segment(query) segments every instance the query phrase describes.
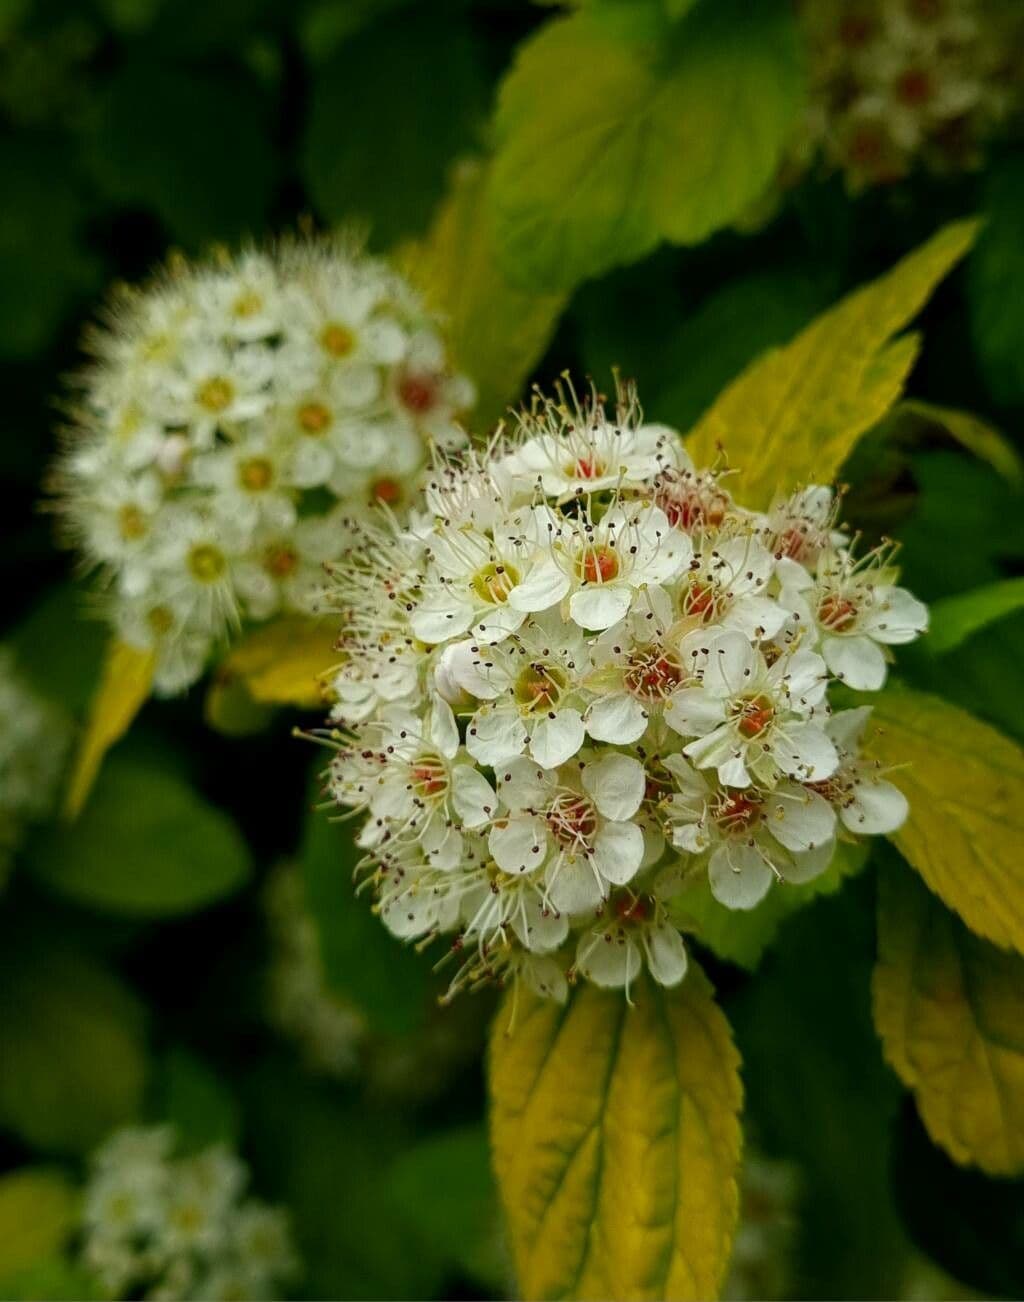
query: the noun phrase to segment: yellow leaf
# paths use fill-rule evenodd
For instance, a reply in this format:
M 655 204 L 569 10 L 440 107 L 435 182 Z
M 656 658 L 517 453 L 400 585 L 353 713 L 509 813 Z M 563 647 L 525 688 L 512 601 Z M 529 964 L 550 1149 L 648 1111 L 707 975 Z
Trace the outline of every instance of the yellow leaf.
M 100 681 L 91 704 L 83 735 L 73 764 L 65 798 L 64 811 L 66 817 L 74 819 L 84 806 L 106 753 L 124 734 L 149 696 L 155 665 L 155 653 L 114 640 L 108 647 Z
M 739 1060 L 727 1023 L 702 972 L 692 966 L 684 982 L 672 992 L 641 982 L 632 1008 L 620 992 L 581 986 L 565 1007 L 520 993 L 511 1032 L 509 1001 L 496 1016 L 490 1051 L 491 1131 L 495 1169 L 509 1227 L 521 1294 L 527 1298 L 701 1299 L 715 1296 L 728 1263 L 737 1213 L 737 1174 L 741 1149 Z
M 243 683 L 253 703 L 271 705 L 292 705 L 311 709 L 323 702 L 322 678 L 337 664 L 339 657 L 335 647 L 336 630 L 333 625 L 298 616 L 286 616 L 252 630 L 233 647 L 217 671 L 217 682 L 223 689 L 236 680 Z
M 12 1276 L 60 1253 L 75 1227 L 78 1198 L 69 1180 L 59 1170 L 43 1167 L 29 1167 L 0 1177 L 0 1277 Z
M 1024 752 L 1018 745 L 978 719 L 936 697 L 893 686 L 874 698 L 874 720 L 881 726 L 871 748 L 886 765 L 904 766 L 893 776 L 911 804 L 907 821 L 891 839 L 931 889 L 977 933 L 1000 946 L 1024 950 Z
M 734 380 L 699 421 L 687 444 L 697 464 L 712 463 L 721 444 L 736 472 L 736 495 L 749 506 L 768 507 L 777 488 L 786 491 L 809 482 L 829 483 L 835 477 L 862 434 L 881 419 L 900 394 L 917 350 L 913 338 L 892 339 L 917 313 L 941 279 L 970 248 L 979 226 L 974 220 L 951 223 L 879 279 L 854 292 L 816 320 L 787 345 L 763 354 Z
M 880 878 L 878 933 L 879 956 L 873 979 L 875 1021 L 888 1059 L 902 1080 L 914 1091 L 921 1116 L 932 1138 L 960 1163 L 974 1163 L 993 1175 L 1015 1175 L 1024 1171 L 1024 958 L 999 950 L 971 934 L 910 872 L 887 868 Z
M 494 424 L 520 395 L 523 383 L 547 347 L 568 297 L 568 293 L 533 293 L 512 287 L 498 264 L 494 250 L 489 201 L 490 169 L 468 159 L 453 170 L 449 191 L 423 241 L 402 253 L 403 266 L 434 308 L 445 316 L 449 343 L 456 367 L 471 378 L 479 393 L 472 420 L 482 430 Z

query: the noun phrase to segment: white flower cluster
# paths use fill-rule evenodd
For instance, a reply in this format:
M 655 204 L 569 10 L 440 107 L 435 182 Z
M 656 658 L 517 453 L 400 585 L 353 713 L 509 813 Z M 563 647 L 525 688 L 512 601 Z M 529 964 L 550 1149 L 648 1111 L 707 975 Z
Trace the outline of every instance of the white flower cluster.
M 17 672 L 14 655 L 7 648 L 0 648 L 0 884 L 6 876 L 11 856 L 18 846 L 28 824 L 46 817 L 51 812 L 71 737 L 70 720 L 60 711 L 36 695 Z
M 248 1176 L 244 1164 L 223 1146 L 214 1146 L 194 1156 L 174 1157 L 176 1134 L 170 1126 L 118 1130 L 94 1153 L 90 1178 L 84 1194 L 82 1260 L 107 1297 L 159 1299 L 270 1299 L 298 1270 L 285 1213 L 241 1196 Z
M 897 181 L 919 166 L 942 173 L 977 166 L 982 144 L 1024 108 L 1024 18 L 1019 5 L 1003 0 L 803 0 L 800 11 L 806 38 L 811 79 L 810 106 L 801 141 L 792 161 L 796 170 L 820 150 L 826 162 L 843 172 L 852 190 Z
M 283 864 L 274 871 L 265 893 L 272 952 L 268 981 L 268 1016 L 274 1027 L 298 1045 L 310 1069 L 342 1080 L 352 1077 L 360 1066 L 360 1050 L 369 1030 L 364 1016 L 354 1005 L 326 986 L 316 927 L 307 910 L 300 870 L 295 864 Z
M 328 787 L 335 802 L 366 818 L 357 836 L 375 884 L 381 918 L 396 936 L 413 940 L 451 931 L 467 956 L 455 983 L 511 973 L 553 997 L 565 996 L 565 970 L 606 986 L 628 986 L 644 965 L 666 986 L 683 978 L 687 956 L 662 902 L 685 873 L 707 872 L 715 896 L 729 908 L 752 909 L 774 883 L 807 882 L 829 865 L 837 834 L 890 832 L 905 818 L 906 800 L 859 752 L 868 709 L 831 714 L 826 700 L 830 678 L 865 691 L 883 686 L 890 645 L 911 641 L 926 627 L 927 609 L 897 585 L 891 546 L 857 557 L 852 541 L 835 527 L 836 506 L 828 488 L 808 487 L 759 515 L 733 502 L 724 473 L 695 470 L 676 432 L 642 422 L 633 394 L 624 392 L 612 417 L 599 402 L 550 401 L 522 414 L 516 436 L 442 464 L 426 492 L 427 512 L 404 528 L 382 514 L 333 570 L 338 605 L 344 614 Z
M 419 481 L 430 444 L 451 447 L 464 437 L 455 417 L 474 397 L 468 381 L 451 373 L 436 323 L 401 276 L 335 239 L 286 242 L 272 252 L 251 251 L 196 267 L 174 265 L 147 288 L 123 291 L 89 341 L 94 363 L 80 378 L 69 441 L 55 479 L 71 537 L 90 564 L 101 568 L 111 591 L 111 617 L 123 641 L 158 651 L 157 690 L 177 692 L 199 678 L 212 647 L 241 620 L 263 620 L 280 611 L 308 611 L 325 560 L 337 557 L 344 543 L 346 518 L 379 500 L 399 507 Z

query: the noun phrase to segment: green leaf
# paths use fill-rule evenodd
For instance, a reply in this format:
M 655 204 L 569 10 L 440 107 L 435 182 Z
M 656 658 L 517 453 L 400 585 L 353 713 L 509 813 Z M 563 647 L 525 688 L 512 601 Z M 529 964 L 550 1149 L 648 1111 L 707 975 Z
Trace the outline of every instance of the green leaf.
M 836 476 L 861 436 L 884 416 L 899 396 L 918 349 L 914 335 L 892 339 L 919 311 L 937 284 L 973 244 L 978 223 L 965 221 L 951 224 L 877 280 L 852 293 L 802 331 L 785 348 L 773 349 L 754 362 L 727 388 L 697 424 L 687 444 L 697 464 L 711 464 L 722 445 L 737 470 L 735 491 L 748 506 L 768 506 L 777 490 L 785 491 L 807 482 L 827 483 Z
M 1019 487 L 1024 481 L 1024 462 L 1013 444 L 999 431 L 971 413 L 918 400 L 903 400 L 891 414 L 900 423 L 900 418 L 907 417 L 925 430 L 938 429 L 979 459 L 986 462 L 1009 483 Z M 915 435 L 912 429 L 902 435 L 910 441 Z
M 247 1094 L 246 1134 L 264 1198 L 285 1203 L 291 1213 L 299 1253 L 306 1267 L 300 1298 L 413 1299 L 442 1296 L 442 1256 L 429 1241 L 420 1239 L 403 1219 L 390 1178 L 393 1162 L 410 1147 L 411 1137 L 401 1109 L 359 1106 L 335 1087 L 317 1085 L 296 1070 L 261 1063 L 241 1082 Z
M 198 1058 L 180 1047 L 169 1050 L 161 1064 L 158 1085 L 157 1119 L 174 1125 L 187 1150 L 200 1150 L 216 1143 L 236 1144 L 239 1136 L 240 1120 L 237 1106 L 231 1094 L 213 1071 Z
M 878 912 L 879 955 L 873 982 L 875 1022 L 889 1062 L 914 1094 L 928 1133 L 958 1162 L 976 1164 L 992 1175 L 1016 1175 L 1024 1171 L 1024 958 L 1000 950 L 971 934 L 911 873 L 895 865 L 881 876 Z
M 490 1151 L 485 1127 L 480 1123 L 429 1137 L 402 1154 L 391 1169 L 391 1186 L 400 1211 L 419 1236 L 443 1252 L 448 1261 L 498 1295 L 512 1294 L 509 1277 L 510 1267 L 501 1253 L 498 1202 L 490 1165 Z
M 682 984 L 671 992 L 641 982 L 630 1007 L 620 991 L 605 991 L 589 985 L 577 989 L 565 1007 L 527 995 L 510 996 L 496 1016 L 490 1054 L 491 1132 L 495 1169 L 509 1229 L 521 1294 L 527 1298 L 703 1298 L 715 1296 L 727 1266 L 737 1212 L 741 1090 L 738 1059 L 727 1023 L 702 972 L 693 966 Z
M 998 945 L 1024 951 L 1024 878 L 1019 857 L 1024 840 L 1024 752 L 1018 745 L 967 713 L 934 696 L 893 686 L 873 698 L 874 720 L 880 727 L 870 746 L 883 763 L 899 770 L 895 777 L 911 806 L 905 825 L 890 838 L 931 889 L 977 933 Z
M 755 980 L 745 982 L 728 1007 L 743 1058 L 748 1125 L 768 1154 L 785 1156 L 799 1165 L 802 1192 L 798 1218 L 800 1276 L 788 1296 L 802 1298 L 897 1298 L 905 1241 L 892 1196 L 892 1128 L 901 1096 L 896 1081 L 884 1064 L 870 1014 L 869 983 L 875 955 L 874 882 L 867 872 L 848 883 L 840 894 L 821 897 L 783 923 L 779 943 L 771 950 Z
M 175 238 L 194 251 L 213 239 L 231 239 L 263 228 L 274 179 L 269 107 L 256 81 L 228 64 L 209 72 L 192 66 L 185 70 L 154 60 L 129 61 L 107 82 L 89 155 L 96 180 L 110 199 L 131 207 L 152 209 Z
M 443 191 L 446 171 L 457 156 L 472 147 L 476 128 L 485 110 L 485 91 L 480 74 L 480 57 L 470 29 L 455 16 L 416 7 L 384 19 L 345 42 L 335 56 L 314 70 L 308 120 L 302 155 L 305 180 L 320 213 L 331 221 L 368 219 L 375 244 L 382 247 L 423 229 Z M 386 142 L 386 152 L 367 146 L 370 141 Z
M 48 345 L 78 293 L 95 291 L 98 276 L 93 260 L 85 251 L 80 231 L 86 217 L 80 189 L 73 176 L 74 161 L 67 147 L 47 135 L 7 132 L 0 144 L 0 173 L 4 178 L 4 200 L 0 212 L 0 358 L 26 359 Z
M 53 1258 L 33 1265 L 11 1275 L 0 1278 L 0 1296 L 11 1302 L 81 1302 L 85 1299 L 103 1299 L 98 1282 L 82 1265 L 64 1258 Z
M 759 195 L 775 171 L 801 101 L 802 85 L 793 19 L 788 6 L 769 2 L 752 7 L 741 0 L 721 0 L 694 13 L 670 40 L 629 40 L 601 14 L 590 10 L 549 22 L 523 46 L 501 88 L 496 121 L 497 146 L 493 194 L 496 240 L 510 279 L 544 289 L 568 288 L 611 267 L 636 261 L 663 239 L 695 245 L 736 217 Z
M 745 911 L 728 909 L 713 897 L 705 870 L 667 903 L 672 921 L 682 930 L 691 933 L 718 956 L 751 971 L 757 970 L 767 949 L 775 940 L 780 926 L 787 917 L 820 895 L 831 894 L 840 889 L 846 879 L 860 871 L 867 859 L 868 847 L 865 843 L 840 843 L 828 869 L 818 877 L 802 885 L 777 884 L 756 908 Z
M 470 417 L 475 428 L 482 432 L 495 424 L 521 395 L 523 384 L 550 341 L 567 298 L 564 293 L 536 294 L 512 287 L 495 257 L 489 199 L 490 173 L 483 165 L 466 161 L 453 171 L 450 190 L 425 238 L 403 254 L 403 264 L 443 319 L 454 365 L 473 380 L 478 396 Z
M 25 855 L 26 868 L 50 890 L 92 908 L 132 917 L 168 917 L 193 912 L 216 902 L 240 887 L 250 874 L 249 850 L 231 820 L 222 812 L 204 801 L 175 774 L 118 754 L 107 764 L 87 809 L 73 826 L 58 825 L 45 828 L 30 844 Z
M 322 809 L 312 809 L 307 818 L 300 855 L 307 903 L 317 928 L 325 978 L 330 988 L 352 1000 L 368 1019 L 373 1029 L 400 1035 L 410 1033 L 422 1020 L 429 963 L 388 934 L 373 912 L 365 895 L 356 897 L 353 870 L 362 853 L 353 843 L 353 823 L 333 823 Z
M 940 601 L 931 607 L 928 645 L 935 654 L 943 654 L 956 648 L 975 633 L 988 625 L 1024 608 L 1024 577 L 1003 581 Z
M 78 1207 L 78 1195 L 71 1181 L 58 1169 L 46 1167 L 28 1167 L 0 1177 L 0 1283 L 60 1252 L 74 1230 Z
M 969 285 L 972 334 L 978 359 L 993 397 L 1004 406 L 1024 404 L 1024 350 L 1020 344 L 1024 334 L 1024 247 L 1020 235 L 1024 214 L 1024 155 L 1018 154 L 1006 159 L 993 170 L 987 182 L 985 199 L 986 223 L 971 261 Z
M 112 974 L 89 957 L 68 947 L 62 939 L 37 936 L 6 939 L 0 971 L 0 1088 L 0 1124 L 44 1152 L 87 1152 L 114 1128 L 139 1116 L 146 1081 L 145 1010 L 139 1001 Z

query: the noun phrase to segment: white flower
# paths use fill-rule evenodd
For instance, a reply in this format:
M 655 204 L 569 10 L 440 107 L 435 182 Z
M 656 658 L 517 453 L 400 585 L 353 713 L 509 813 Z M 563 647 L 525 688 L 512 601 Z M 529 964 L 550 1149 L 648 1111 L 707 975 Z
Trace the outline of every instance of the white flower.
M 877 690 L 884 685 L 887 671 L 886 646 L 911 642 L 927 628 L 928 618 L 927 608 L 903 588 L 896 586 L 888 549 L 882 549 L 857 562 L 846 552 L 825 552 L 818 560 L 815 577 L 787 572 L 789 586 L 783 588 L 782 598 L 815 633 L 827 668 L 848 686 L 858 690 Z
M 497 864 L 509 874 L 543 871 L 548 897 L 556 910 L 577 913 L 599 905 L 612 885 L 625 885 L 637 873 L 643 856 L 643 835 L 633 820 L 644 794 L 644 771 L 637 759 L 611 751 L 599 758 L 586 753 L 579 760 L 556 771 L 545 770 L 523 757 L 510 761 L 498 775 L 498 790 L 509 813 L 492 824 L 488 846 Z
M 870 835 L 889 834 L 900 829 L 909 811 L 907 799 L 897 787 L 886 779 L 880 765 L 863 757 L 860 753 L 861 744 L 871 713 L 870 706 L 835 713 L 827 722 L 825 726 L 839 753 L 840 763 L 834 774 L 824 782 L 813 784 L 814 789 L 834 806 L 842 823 L 850 833 Z
M 626 390 L 611 417 L 594 400 L 535 400 L 510 435 L 499 430 L 485 448 L 438 457 L 422 503 L 403 525 L 384 509 L 359 520 L 322 604 L 339 611 L 341 630 L 332 719 L 353 731 L 320 735 L 335 751 L 326 780 L 334 801 L 360 817 L 361 873 L 383 923 L 399 939 L 423 943 L 448 934 L 458 965 L 447 995 L 492 980 L 564 1000 L 571 975 L 618 988 L 649 978 L 669 986 L 684 978 L 686 954 L 665 901 L 694 872 L 707 872 L 715 896 L 731 909 L 752 909 L 774 882 L 800 884 L 826 869 L 834 849 L 838 813 L 845 834 L 889 830 L 902 815 L 904 800 L 860 754 L 860 728 L 829 714 L 830 670 L 818 647 L 835 631 L 822 627 L 820 593 L 846 547 L 831 490 L 814 485 L 777 502 L 766 516 L 748 511 L 723 488 L 724 472 L 695 469 L 668 431 L 645 425 L 632 392 Z M 892 640 L 894 574 L 872 565 L 851 568 L 873 606 L 867 626 Z
M 556 768 L 576 755 L 585 738 L 581 709 L 583 702 L 580 684 L 589 666 L 586 643 L 581 633 L 573 626 L 551 618 L 541 617 L 529 620 L 497 646 L 467 641 L 452 645 L 443 665 L 446 677 L 476 701 L 483 701 L 468 720 L 465 744 L 470 755 L 484 765 L 495 767 L 528 749 L 530 756 L 543 768 Z
M 665 721 L 684 737 L 695 737 L 683 749 L 699 768 L 716 767 L 721 782 L 744 789 L 755 782 L 771 787 L 781 774 L 807 781 L 826 779 L 838 765 L 838 755 L 824 728 L 811 717 L 824 698 L 827 682 L 826 666 L 820 657 L 804 648 L 782 654 L 772 664 L 738 631 L 726 631 L 710 640 L 699 684 L 674 693 L 666 706 Z
M 604 909 L 608 916 L 581 934 L 578 942 L 575 969 L 598 986 L 628 989 L 645 964 L 656 982 L 667 987 L 673 987 L 683 980 L 687 966 L 687 956 L 681 936 L 668 920 L 664 906 L 652 896 L 634 896 L 627 890 L 616 894 Z
M 133 645 L 157 651 L 155 681 L 163 692 L 180 691 L 200 675 L 213 648 L 247 622 L 264 620 L 280 612 L 307 614 L 323 561 L 337 561 L 351 542 L 344 520 L 365 515 L 375 502 L 404 513 L 426 468 L 430 446 L 458 447 L 465 436 L 455 417 L 472 399 L 471 385 L 453 373 L 436 326 L 411 288 L 382 263 L 337 239 L 290 241 L 267 253 L 250 250 L 191 267 L 179 259 L 154 284 L 116 296 L 104 326 L 89 338 L 94 363 L 78 380 L 72 434 L 56 476 L 68 539 L 104 577 L 111 620 Z M 132 606 L 172 612 L 155 638 Z
M 750 909 L 760 902 L 776 878 L 793 884 L 810 880 L 828 867 L 834 848 L 835 816 L 828 802 L 814 790 L 789 781 L 780 782 L 770 793 L 711 784 L 680 757 L 669 757 L 663 762 L 673 772 L 678 790 L 667 802 L 666 813 L 673 845 L 689 854 L 707 856 L 707 871 L 712 892 L 720 902 L 733 909 Z

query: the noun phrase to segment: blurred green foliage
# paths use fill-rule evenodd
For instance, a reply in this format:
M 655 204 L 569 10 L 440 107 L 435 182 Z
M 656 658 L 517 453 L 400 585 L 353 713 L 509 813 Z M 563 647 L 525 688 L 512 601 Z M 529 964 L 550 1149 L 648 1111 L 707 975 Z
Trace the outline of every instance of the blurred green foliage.
M 851 201 L 836 183 L 807 179 L 775 220 L 753 235 L 728 228 L 771 172 L 801 93 L 783 5 L 594 0 L 571 13 L 509 0 L 0 0 L 0 340 L 3 632 L 34 685 L 80 717 L 97 679 L 103 628 L 37 502 L 61 417 L 52 404 L 93 304 L 112 280 L 139 277 L 174 246 L 190 252 L 311 222 L 356 224 L 384 251 L 426 230 L 456 158 L 496 148 L 496 224 L 504 232 L 508 274 L 538 293 L 556 283 L 573 291 L 558 331 L 534 378 L 546 383 L 568 366 L 607 387 L 613 365 L 638 379 L 647 416 L 686 428 L 737 370 L 954 216 L 979 211 L 988 221 L 974 254 L 927 309 L 913 395 L 978 413 L 1024 450 L 1024 151 L 1006 145 L 986 169 L 941 182 L 917 180 Z M 237 1140 L 263 1197 L 287 1204 L 306 1266 L 300 1297 L 499 1296 L 508 1284 L 486 1154 L 479 1055 L 486 1002 L 470 1015 L 438 1009 L 429 959 L 395 944 L 350 887 L 357 856 L 348 829 L 309 809 L 308 756 L 285 715 L 259 715 L 252 736 L 212 733 L 197 694 L 147 707 L 135 734 L 117 748 L 80 823 L 37 831 L 0 906 L 0 1166 L 12 1172 L 57 1158 L 71 1179 L 88 1150 L 114 1126 L 141 1118 L 174 1120 L 190 1145 Z M 911 1240 L 973 1288 L 1017 1296 L 1024 1288 L 1024 1185 L 958 1170 L 929 1143 L 880 1055 L 868 1009 L 875 869 L 788 918 L 753 976 L 764 938 L 706 957 L 744 1053 L 752 1128 L 767 1151 L 799 1162 L 804 1183 L 797 1297 L 893 1296 Z M 849 514 L 869 539 L 898 531 L 907 585 L 931 601 L 1020 576 L 1024 560 L 1021 489 L 934 430 L 910 447 L 870 437 L 849 467 Z M 268 949 L 259 896 L 266 873 L 282 855 L 300 860 L 329 987 L 355 1004 L 376 1038 L 403 1045 L 437 1024 L 466 1039 L 470 1055 L 426 1096 L 311 1079 L 267 1029 L 264 1008 Z M 977 629 L 942 655 L 925 644 L 900 659 L 906 680 L 948 696 L 1024 742 L 1024 614 Z M 82 1296 L 89 1284 L 46 1242 L 34 1263 L 9 1257 L 11 1216 L 48 1221 L 0 1178 L 0 1295 L 15 1298 Z M 594 94 L 607 104 L 609 139 L 584 131 Z M 647 133 L 663 136 L 669 182 L 642 153 Z M 752 90 L 735 102 L 719 90 L 727 79 Z M 691 17 L 701 24 L 691 48 L 682 36 Z

